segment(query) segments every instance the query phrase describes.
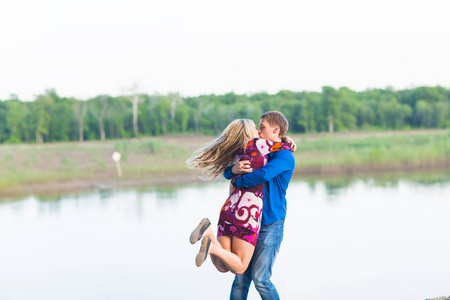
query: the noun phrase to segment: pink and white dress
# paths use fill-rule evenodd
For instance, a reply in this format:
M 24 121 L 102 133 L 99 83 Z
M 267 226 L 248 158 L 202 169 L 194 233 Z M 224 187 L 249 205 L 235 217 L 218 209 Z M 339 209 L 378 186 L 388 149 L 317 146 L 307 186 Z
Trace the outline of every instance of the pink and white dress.
M 263 205 L 264 183 L 253 187 L 237 189 L 230 195 L 221 209 L 218 225 L 218 236 L 230 236 L 239 238 L 250 243 L 255 246 L 257 241 L 260 229 L 262 209 Z M 248 159 L 253 170 L 258 170 L 268 163 L 268 155 L 272 152 L 283 150 L 291 150 L 289 144 L 279 142 L 275 142 L 263 139 L 255 138 L 248 143 L 244 148 L 237 152 L 237 157 L 240 161 Z

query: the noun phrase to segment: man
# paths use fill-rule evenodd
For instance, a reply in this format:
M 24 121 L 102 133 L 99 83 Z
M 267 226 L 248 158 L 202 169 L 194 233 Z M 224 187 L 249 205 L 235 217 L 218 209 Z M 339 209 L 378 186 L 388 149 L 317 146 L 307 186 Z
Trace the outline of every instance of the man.
M 255 250 L 251 261 L 246 271 L 241 275 L 236 275 L 232 287 L 230 300 L 247 299 L 249 288 L 252 280 L 262 299 L 280 299 L 277 291 L 270 279 L 275 259 L 278 253 L 283 236 L 284 222 L 286 215 L 286 191 L 294 170 L 295 162 L 293 155 L 289 150 L 282 150 L 269 154 L 269 162 L 262 168 L 253 172 L 246 160 L 231 166 L 224 171 L 224 177 L 231 180 L 233 186 L 240 188 L 245 188 L 265 183 L 264 192 L 261 228 Z M 280 142 L 288 130 L 288 121 L 281 112 L 271 111 L 261 115 L 258 132 L 260 138 Z M 235 174 L 245 174 L 239 177 L 234 178 Z

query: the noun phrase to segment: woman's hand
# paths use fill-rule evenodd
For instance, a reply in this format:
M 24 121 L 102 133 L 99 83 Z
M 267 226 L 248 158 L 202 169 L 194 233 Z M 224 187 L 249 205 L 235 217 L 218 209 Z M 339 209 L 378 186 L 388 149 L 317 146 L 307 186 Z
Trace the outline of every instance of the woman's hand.
M 240 174 L 240 175 L 249 173 L 253 171 L 253 170 L 250 165 L 250 161 L 246 160 L 242 161 L 237 162 L 233 167 L 232 166 L 231 172 L 236 175 Z
M 297 149 L 297 146 L 295 142 L 293 141 L 291 137 L 287 136 L 286 136 L 281 140 L 284 142 L 290 145 L 291 149 L 294 151 L 298 150 Z

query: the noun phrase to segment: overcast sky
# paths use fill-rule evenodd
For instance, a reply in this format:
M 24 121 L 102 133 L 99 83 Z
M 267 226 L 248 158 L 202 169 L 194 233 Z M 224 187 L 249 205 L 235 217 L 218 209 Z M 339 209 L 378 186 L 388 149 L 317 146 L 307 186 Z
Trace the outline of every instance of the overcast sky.
M 180 92 L 181 96 L 195 96 L 200 94 L 251 93 L 265 91 L 273 94 L 283 89 L 297 91 L 319 91 L 324 84 L 336 87 L 346 86 L 355 90 L 392 86 L 396 89 L 410 88 L 425 85 L 450 87 L 450 0 L 409 1 L 383 0 L 373 1 L 353 0 L 266 1 L 240 0 L 217 1 L 129 0 L 125 1 L 103 0 L 0 0 L 0 99 L 6 99 L 11 94 L 17 94 L 21 100 L 33 100 L 34 96 L 54 87 L 59 95 L 84 99 L 101 94 L 118 95 L 137 81 L 141 92 L 156 93 Z

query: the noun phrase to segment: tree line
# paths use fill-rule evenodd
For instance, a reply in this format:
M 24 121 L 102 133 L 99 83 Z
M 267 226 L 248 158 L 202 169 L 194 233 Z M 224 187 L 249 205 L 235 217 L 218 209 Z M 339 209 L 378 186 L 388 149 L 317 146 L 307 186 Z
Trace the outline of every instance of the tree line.
M 428 128 L 450 128 L 450 90 L 440 86 L 432 87 L 421 87 L 396 91 L 392 88 L 356 91 L 343 87 L 336 89 L 325 85 L 320 92 L 296 92 L 284 90 L 276 94 L 256 93 L 249 95 L 240 95 L 232 93 L 221 95 L 203 95 L 196 97 L 182 97 L 177 93 L 170 93 L 166 95 L 153 95 L 134 93 L 116 97 L 100 95 L 88 100 L 60 97 L 55 90 L 47 90 L 33 101 L 22 101 L 13 95 L 4 100 L 0 100 L 0 143 L 35 143 L 113 139 L 143 136 L 156 136 L 180 133 L 214 135 L 220 133 L 231 120 L 238 118 L 249 118 L 257 121 L 263 112 L 273 110 L 281 111 L 290 122 L 289 133 L 310 133 L 361 130 Z

